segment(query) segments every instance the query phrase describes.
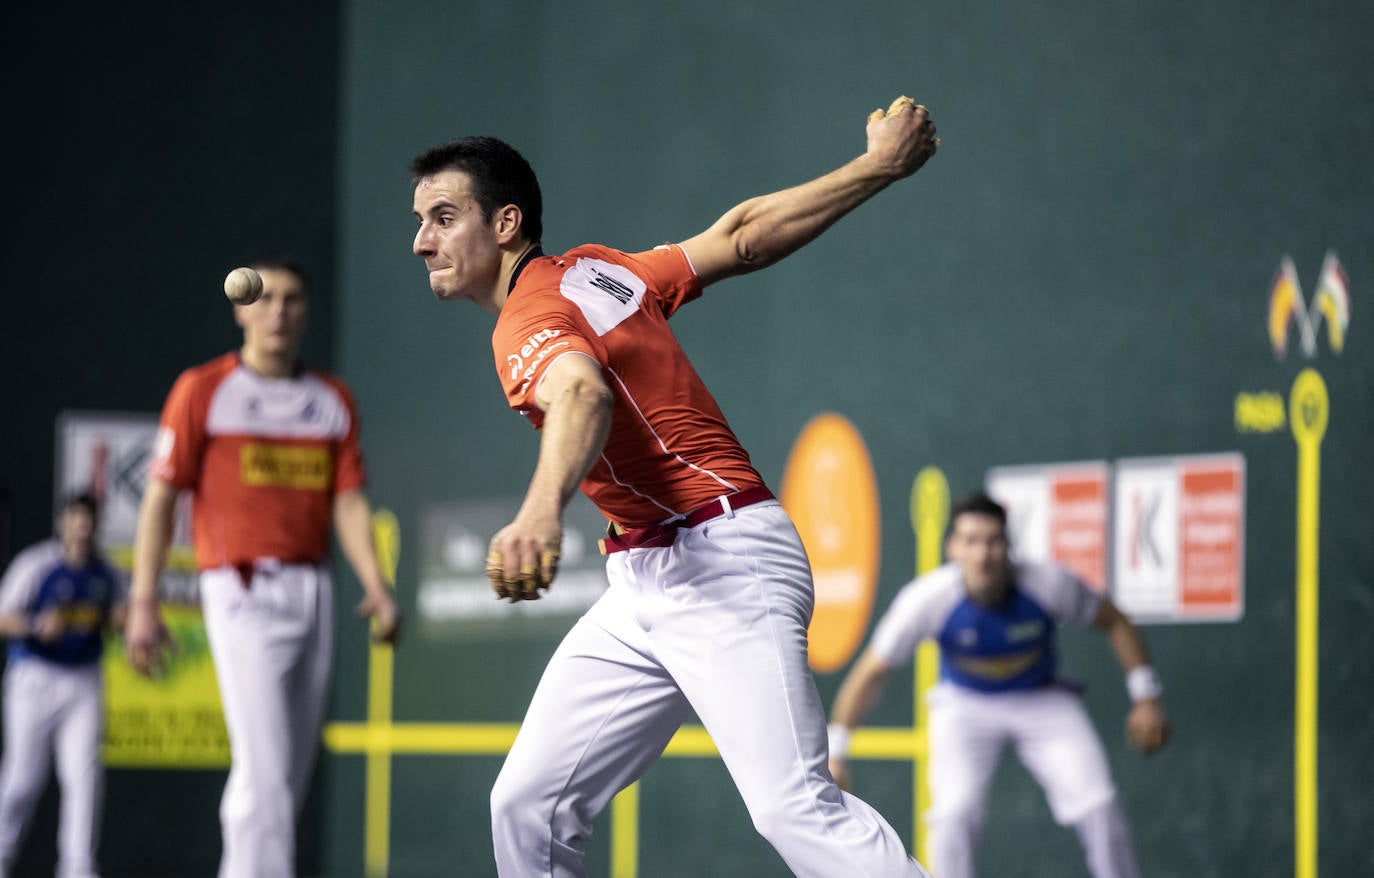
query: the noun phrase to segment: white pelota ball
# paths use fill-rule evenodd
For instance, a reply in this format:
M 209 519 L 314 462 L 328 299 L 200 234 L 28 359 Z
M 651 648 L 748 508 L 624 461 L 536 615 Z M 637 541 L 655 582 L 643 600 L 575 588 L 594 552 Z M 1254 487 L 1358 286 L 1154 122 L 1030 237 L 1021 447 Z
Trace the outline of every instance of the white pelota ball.
M 231 271 L 226 277 L 224 283 L 225 294 L 230 301 L 237 305 L 248 305 L 258 300 L 262 293 L 263 287 L 263 282 L 257 271 L 249 267 L 239 267 Z

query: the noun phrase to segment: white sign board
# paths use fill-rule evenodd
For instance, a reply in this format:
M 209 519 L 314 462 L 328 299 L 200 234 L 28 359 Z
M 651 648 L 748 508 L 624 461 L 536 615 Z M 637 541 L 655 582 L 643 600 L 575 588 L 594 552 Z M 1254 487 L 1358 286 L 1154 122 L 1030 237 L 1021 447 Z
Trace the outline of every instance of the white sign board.
M 1131 618 L 1146 621 L 1235 621 L 1244 613 L 1245 468 L 1243 455 L 1231 454 L 1122 460 L 1116 464 L 1114 488 L 1113 599 Z

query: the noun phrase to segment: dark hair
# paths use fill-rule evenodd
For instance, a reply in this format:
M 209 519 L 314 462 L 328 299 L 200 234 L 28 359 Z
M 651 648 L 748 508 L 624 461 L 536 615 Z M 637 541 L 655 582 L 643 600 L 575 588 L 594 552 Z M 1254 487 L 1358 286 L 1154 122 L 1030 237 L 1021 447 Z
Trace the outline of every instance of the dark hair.
M 1005 507 L 994 500 L 987 493 L 979 491 L 969 495 L 957 502 L 950 510 L 948 531 L 947 536 L 953 533 L 955 523 L 961 515 L 970 514 L 976 514 L 989 516 L 997 520 L 1005 532 L 1007 522 L 1007 515 Z
M 294 275 L 300 282 L 303 292 L 309 295 L 311 284 L 309 275 L 300 263 L 293 257 L 287 254 L 280 254 L 275 256 L 259 259 L 250 263 L 250 267 L 258 271 L 266 270 L 287 272 Z
M 63 503 L 61 509 L 64 512 L 78 508 L 83 509 L 94 518 L 99 518 L 99 502 L 94 495 L 88 492 L 81 492 L 70 496 Z
M 522 212 L 521 234 L 529 243 L 540 243 L 542 236 L 542 198 L 537 178 L 532 168 L 519 152 L 501 140 L 492 137 L 476 136 L 452 140 L 431 148 L 413 160 L 410 167 L 413 185 L 444 171 L 462 171 L 470 177 L 474 188 L 473 197 L 489 222 L 498 208 L 514 203 Z

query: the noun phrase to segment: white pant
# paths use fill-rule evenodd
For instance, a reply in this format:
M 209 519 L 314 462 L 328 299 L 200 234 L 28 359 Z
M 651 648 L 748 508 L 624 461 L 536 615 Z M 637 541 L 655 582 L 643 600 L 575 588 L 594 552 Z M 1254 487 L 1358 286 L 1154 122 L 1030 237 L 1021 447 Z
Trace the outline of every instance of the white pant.
M 46 785 L 54 756 L 60 789 L 60 807 L 57 875 L 61 878 L 94 878 L 103 777 L 100 751 L 103 708 L 102 676 L 99 664 L 74 667 L 31 657 L 14 661 L 6 670 L 4 682 L 4 751 L 0 769 L 0 876 L 7 875 L 17 856 L 26 825 Z
M 1056 822 L 1076 828 L 1094 878 L 1133 878 L 1137 874 L 1128 831 L 1118 805 L 1105 753 L 1077 694 L 1060 687 L 1005 693 L 981 693 L 943 682 L 928 692 L 929 722 L 929 783 L 933 802 L 925 817 L 930 833 L 930 855 L 939 878 L 972 878 L 976 873 L 976 849 L 982 828 L 987 790 L 1003 748 L 1010 745 L 1044 791 Z
M 333 630 L 333 592 L 330 578 L 326 569 L 305 565 L 280 566 L 261 564 L 245 590 L 235 569 L 204 570 L 200 583 L 205 625 L 216 670 L 231 749 L 231 768 L 220 806 L 223 844 L 219 878 L 290 878 L 295 868 L 295 823 L 308 789 L 317 753 L 329 678 Z
M 594 819 L 615 793 L 639 777 L 659 755 L 693 708 L 714 740 L 759 832 L 772 844 L 796 875 L 820 878 L 914 878 L 927 875 L 908 855 L 895 831 L 869 805 L 837 789 L 829 773 L 824 713 L 806 659 L 806 633 L 814 602 L 808 562 L 791 522 L 777 503 L 758 504 L 680 532 L 672 547 L 629 550 L 608 556 L 609 591 L 571 630 L 550 660 L 492 793 L 494 845 L 499 874 L 505 878 L 585 876 L 582 847 Z

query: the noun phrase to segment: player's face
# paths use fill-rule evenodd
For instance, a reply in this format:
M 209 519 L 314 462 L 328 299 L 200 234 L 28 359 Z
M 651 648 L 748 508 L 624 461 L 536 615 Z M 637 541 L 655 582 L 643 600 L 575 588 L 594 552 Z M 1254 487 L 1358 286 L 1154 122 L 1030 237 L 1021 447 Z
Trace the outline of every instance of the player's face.
M 981 603 L 993 604 L 999 601 L 1005 590 L 1008 571 L 1008 543 L 1004 526 L 994 516 L 977 513 L 964 513 L 955 520 L 947 545 L 947 555 L 960 567 L 968 596 Z
M 305 329 L 307 313 L 307 298 L 300 278 L 290 271 L 274 269 L 262 269 L 263 292 L 259 300 L 250 305 L 235 306 L 236 320 L 244 330 L 245 348 L 257 354 L 278 358 L 295 359 Z
M 436 297 L 442 300 L 468 299 L 491 310 L 501 263 L 501 252 L 493 225 L 484 214 L 474 197 L 470 176 L 466 172 L 449 170 L 424 178 L 417 184 L 414 195 L 414 213 L 419 225 L 413 244 L 413 252 L 422 258 L 429 273 L 430 286 Z
M 65 553 L 69 558 L 82 559 L 89 557 L 93 550 L 96 530 L 96 521 L 94 515 L 85 506 L 74 505 L 63 510 L 59 522 L 59 534 Z

